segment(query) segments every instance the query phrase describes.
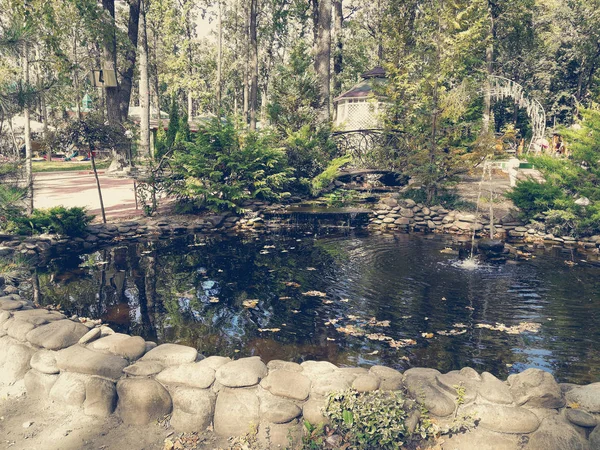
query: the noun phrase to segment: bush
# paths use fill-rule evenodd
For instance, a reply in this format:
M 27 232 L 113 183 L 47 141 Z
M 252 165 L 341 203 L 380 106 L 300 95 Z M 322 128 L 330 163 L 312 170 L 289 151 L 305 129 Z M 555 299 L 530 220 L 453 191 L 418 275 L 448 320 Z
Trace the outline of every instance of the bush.
M 325 413 L 334 428 L 343 435 L 352 448 L 363 449 L 401 449 L 408 441 L 426 439 L 435 435 L 438 431 L 437 427 L 433 425 L 417 403 L 406 398 L 398 391 L 379 391 L 360 393 L 354 390 L 348 390 L 333 393 L 328 396 Z M 409 429 L 407 422 L 413 415 L 417 415 L 419 419 L 414 430 Z
M 526 220 L 530 220 L 540 213 L 553 209 L 558 201 L 566 199 L 564 193 L 561 188 L 550 183 L 541 183 L 531 180 L 524 180 L 518 182 L 514 189 L 506 195 L 521 211 Z
M 340 169 L 347 164 L 349 164 L 352 160 L 351 156 L 347 155 L 335 159 L 331 161 L 326 169 L 321 173 L 314 178 L 311 183 L 311 189 L 313 194 L 316 195 L 322 190 L 329 186 L 336 178 Z
M 78 207 L 68 208 L 59 206 L 48 209 L 36 209 L 30 217 L 18 217 L 13 219 L 11 229 L 19 234 L 24 234 L 29 235 L 43 233 L 52 233 L 72 237 L 83 235 L 86 228 L 94 216 L 87 215 L 85 208 Z
M 238 130 L 231 120 L 223 121 L 214 119 L 197 133 L 196 142 L 186 144 L 184 150 L 176 150 L 173 158 L 172 165 L 176 181 L 167 189 L 169 193 L 176 196 L 182 203 L 199 208 L 206 208 L 216 211 L 238 209 L 246 199 L 255 198 L 266 200 L 278 200 L 287 195 L 285 188 L 290 183 L 292 170 L 287 164 L 285 153 L 282 149 L 275 147 L 274 137 L 267 132 L 249 133 Z

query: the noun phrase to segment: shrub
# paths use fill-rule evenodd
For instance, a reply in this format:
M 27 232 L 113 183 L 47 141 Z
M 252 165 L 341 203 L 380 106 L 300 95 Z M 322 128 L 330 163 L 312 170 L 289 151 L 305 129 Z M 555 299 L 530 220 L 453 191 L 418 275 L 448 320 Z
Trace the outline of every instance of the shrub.
M 561 188 L 550 183 L 539 183 L 533 180 L 523 180 L 518 182 L 516 187 L 505 195 L 521 210 L 524 217 L 529 221 L 538 214 L 553 209 L 558 201 L 565 198 L 564 193 Z
M 426 439 L 436 434 L 438 430 L 431 422 L 416 402 L 407 399 L 398 391 L 379 391 L 360 393 L 352 389 L 344 391 L 331 393 L 327 399 L 325 413 L 334 427 L 344 436 L 346 441 L 354 448 L 361 449 L 402 449 L 405 443 L 414 439 Z M 419 418 L 414 430 L 409 429 L 408 420 L 416 414 Z
M 284 191 L 291 179 L 292 170 L 288 167 L 284 151 L 274 146 L 274 136 L 267 132 L 249 133 L 238 130 L 231 120 L 223 121 L 215 119 L 200 130 L 194 143 L 187 143 L 184 150 L 176 150 L 173 158 L 172 165 L 176 180 L 169 188 L 169 193 L 176 196 L 181 202 L 200 208 L 207 208 L 218 211 L 238 209 L 245 199 L 256 198 L 267 200 L 278 200 L 287 195 Z
M 19 234 L 24 234 L 53 233 L 73 237 L 82 235 L 93 217 L 87 214 L 85 208 L 78 207 L 66 208 L 62 206 L 46 209 L 36 209 L 30 217 L 20 217 L 13 219 L 11 228 Z
M 335 159 L 331 161 L 326 169 L 321 173 L 314 178 L 311 183 L 311 189 L 314 195 L 318 194 L 322 190 L 331 184 L 336 178 L 338 174 L 339 169 L 346 165 L 350 163 L 352 159 L 350 155 L 346 155 Z

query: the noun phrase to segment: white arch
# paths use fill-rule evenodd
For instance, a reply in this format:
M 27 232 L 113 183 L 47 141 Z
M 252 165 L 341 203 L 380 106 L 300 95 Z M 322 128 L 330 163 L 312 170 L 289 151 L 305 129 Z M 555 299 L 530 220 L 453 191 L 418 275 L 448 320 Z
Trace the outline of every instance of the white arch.
M 516 82 L 505 77 L 490 75 L 489 77 L 491 89 L 490 95 L 497 100 L 502 100 L 506 98 L 512 98 L 519 107 L 526 109 L 527 114 L 530 119 L 532 126 L 532 139 L 530 143 L 528 151 L 532 148 L 533 144 L 544 138 L 546 127 L 546 114 L 544 109 L 540 102 L 536 99 L 527 97 L 523 86 Z

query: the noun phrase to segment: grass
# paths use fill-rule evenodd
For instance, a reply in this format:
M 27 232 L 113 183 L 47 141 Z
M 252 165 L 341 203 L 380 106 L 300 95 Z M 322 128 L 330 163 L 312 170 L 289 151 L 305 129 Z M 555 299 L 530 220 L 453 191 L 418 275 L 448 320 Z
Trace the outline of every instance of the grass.
M 66 171 L 71 171 L 92 170 L 91 163 L 90 161 L 82 162 L 68 162 L 54 161 L 50 162 L 40 161 L 34 161 L 32 164 L 34 173 L 36 173 Z M 96 164 L 97 169 L 106 169 L 110 165 L 110 161 L 97 161 Z

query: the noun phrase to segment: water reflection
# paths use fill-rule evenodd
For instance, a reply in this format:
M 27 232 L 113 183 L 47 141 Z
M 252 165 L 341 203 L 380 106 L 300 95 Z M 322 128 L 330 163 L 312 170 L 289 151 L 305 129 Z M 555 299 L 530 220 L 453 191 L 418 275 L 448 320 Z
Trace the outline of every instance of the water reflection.
M 488 264 L 469 271 L 456 266 L 456 256 L 443 252 L 449 243 L 445 238 L 400 234 L 391 236 L 354 234 L 318 237 L 303 234 L 251 238 L 234 237 L 220 240 L 193 237 L 118 246 L 87 255 L 75 255 L 55 260 L 39 273 L 38 302 L 59 305 L 69 313 L 104 319 L 118 331 L 141 335 L 149 340 L 190 344 L 204 354 L 259 355 L 266 360 L 280 358 L 289 360 L 326 359 L 342 365 L 384 364 L 403 369 L 409 366 L 424 366 L 446 371 L 467 365 L 502 376 L 531 366 L 551 370 L 561 381 L 595 382 L 600 374 L 600 356 L 596 350 L 600 337 L 600 318 L 596 312 L 600 297 L 599 269 L 583 263 L 573 267 L 565 265 L 563 254 L 540 253 L 536 259 L 518 264 Z M 513 335 L 476 326 L 500 322 L 510 326 L 525 322 L 542 323 L 541 332 Z M 415 339 L 417 344 L 402 348 L 391 348 L 389 341 Z M 363 336 L 339 331 L 354 327 L 364 330 Z M 326 297 L 306 294 L 310 291 L 325 293 Z

